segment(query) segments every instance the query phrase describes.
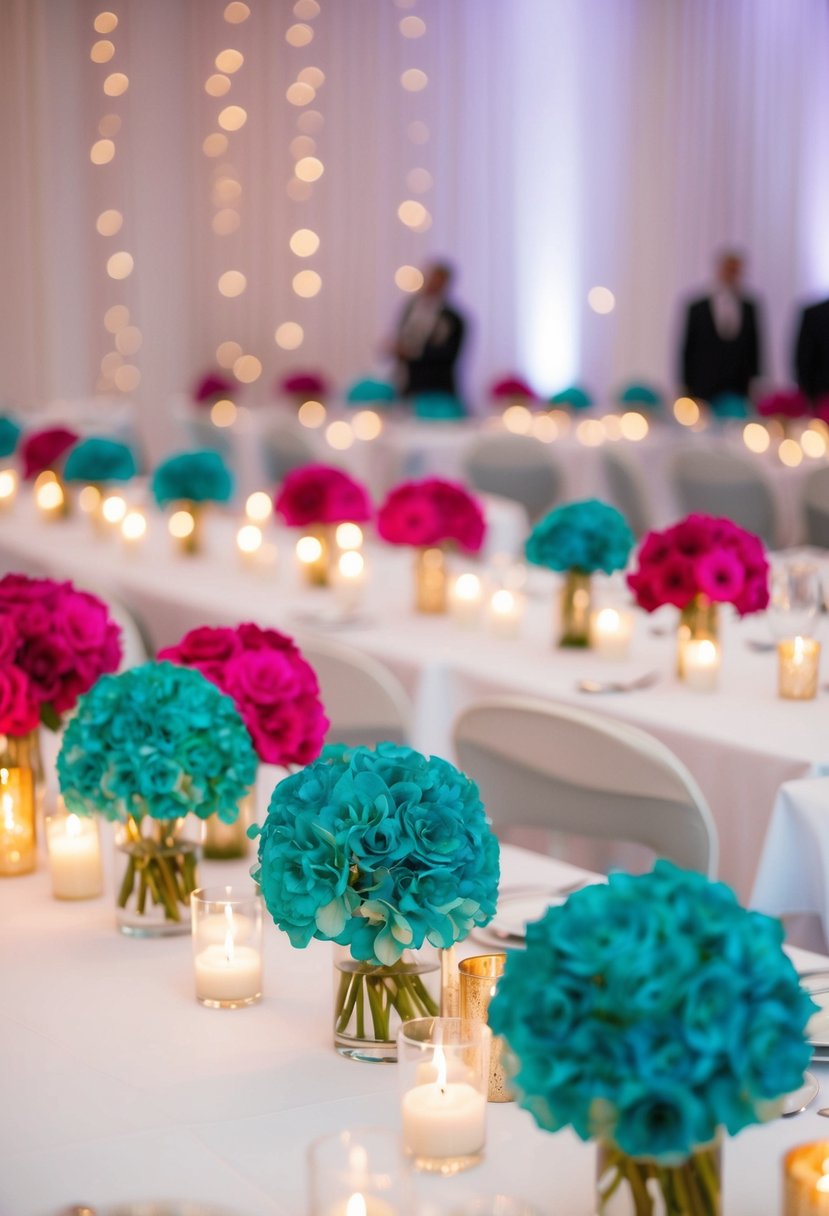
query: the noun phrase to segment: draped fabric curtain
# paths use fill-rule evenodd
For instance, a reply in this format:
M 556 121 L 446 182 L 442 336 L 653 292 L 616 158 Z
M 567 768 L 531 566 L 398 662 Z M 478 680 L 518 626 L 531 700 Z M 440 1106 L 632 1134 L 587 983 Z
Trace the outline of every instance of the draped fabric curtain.
M 517 370 L 547 393 L 577 378 L 603 399 L 625 378 L 647 378 L 673 388 L 677 321 L 682 296 L 706 286 L 715 249 L 735 244 L 747 252 L 751 283 L 763 300 L 770 375 L 788 377 L 795 308 L 829 291 L 829 16 L 826 0 L 338 0 L 320 0 L 311 43 L 295 48 L 285 38 L 297 17 L 289 0 L 247 0 L 251 15 L 239 25 L 226 22 L 224 0 L 1 0 L 0 5 L 0 147 L 5 181 L 0 196 L 0 397 L 23 408 L 105 392 L 134 399 L 145 436 L 156 453 L 170 442 L 169 404 L 229 341 L 262 363 L 261 375 L 241 391 L 239 401 L 267 401 L 276 377 L 298 367 L 320 368 L 341 386 L 360 374 L 389 372 L 382 347 L 406 298 L 394 281 L 397 268 L 445 255 L 458 266 L 455 296 L 472 321 L 463 379 L 473 404 L 496 374 Z M 302 199 L 288 197 L 300 116 L 312 109 L 323 117 L 310 138 L 325 170 Z M 243 106 L 248 118 L 219 157 L 207 157 L 202 146 L 228 104 Z M 218 54 L 231 47 L 245 57 L 223 98 L 204 91 Z M 308 106 L 290 105 L 285 91 L 309 65 L 326 75 Z M 120 355 L 104 314 L 125 304 L 134 333 Z M 239 229 L 222 236 L 212 228 L 222 197 L 228 178 Z M 432 223 L 422 232 L 401 224 L 397 208 L 406 199 L 424 203 Z M 297 258 L 287 244 L 297 228 L 312 228 L 321 241 L 313 257 Z M 292 291 L 293 276 L 306 268 L 322 276 L 319 294 L 302 299 Z M 616 309 L 604 316 L 590 310 L 586 293 L 598 284 L 614 292 Z M 275 330 L 287 321 L 303 326 L 303 344 L 291 352 L 276 345 Z M 90 150 L 115 121 L 114 158 L 93 165 Z M 218 293 L 218 279 L 230 269 L 245 275 L 246 290 L 230 299 Z M 122 250 L 135 260 L 128 278 L 109 278 L 106 261 Z M 99 235 L 95 221 L 110 208 L 124 216 L 117 235 Z M 119 96 L 105 96 L 102 83 L 114 71 L 126 74 L 130 87 Z M 426 88 L 409 93 L 399 81 L 413 67 L 427 74 Z M 101 37 L 114 43 L 112 59 L 96 64 L 89 53 Z M 421 37 L 405 38 L 399 22 L 416 15 L 426 24 Z M 119 18 L 113 33 L 96 34 L 93 23 L 103 10 Z M 132 368 L 120 390 L 110 380 L 119 362 Z

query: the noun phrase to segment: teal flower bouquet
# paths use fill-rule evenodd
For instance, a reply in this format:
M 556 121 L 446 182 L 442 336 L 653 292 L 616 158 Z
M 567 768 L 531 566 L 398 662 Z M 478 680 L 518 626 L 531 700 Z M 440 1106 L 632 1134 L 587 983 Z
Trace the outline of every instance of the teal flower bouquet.
M 135 457 L 129 446 L 121 442 L 104 437 L 93 436 L 79 442 L 69 453 L 64 468 L 64 479 L 68 482 L 81 482 L 97 485 L 113 482 L 125 482 L 133 478 L 137 472 Z
M 567 503 L 551 511 L 536 524 L 526 542 L 525 551 L 528 562 L 566 574 L 561 600 L 561 624 L 559 644 L 563 646 L 589 646 L 589 618 L 591 599 L 590 576 L 599 571 L 610 574 L 625 567 L 635 540 L 634 536 L 620 512 L 613 507 L 595 499 Z
M 160 507 L 177 504 L 182 520 L 170 520 L 171 530 L 185 553 L 196 554 L 201 546 L 201 506 L 208 502 L 228 502 L 232 496 L 234 489 L 233 477 L 220 454 L 212 450 L 179 453 L 162 462 L 153 473 L 151 485 L 153 496 Z
M 473 927 L 487 924 L 495 912 L 499 871 L 499 847 L 486 819 L 476 786 L 449 762 L 389 743 L 381 743 L 374 749 L 334 750 L 276 786 L 264 827 L 251 831 L 259 834 L 259 862 L 252 872 L 274 921 L 296 947 L 305 948 L 313 938 L 333 941 L 344 948 L 335 1005 L 335 1041 L 344 1054 L 367 1057 L 372 1042 L 383 1045 L 377 1058 L 390 1058 L 398 1022 L 437 1013 L 437 1003 L 425 984 L 414 952 L 426 943 L 444 950 L 466 937 Z
M 21 427 L 14 419 L 7 415 L 0 415 L 0 458 L 5 458 L 13 455 L 17 448 L 21 434 Z
M 68 811 L 83 815 L 98 813 L 120 825 L 120 842 L 127 863 L 118 894 L 119 923 L 124 932 L 141 933 L 186 931 L 190 895 L 196 885 L 195 850 L 182 838 L 183 817 L 192 814 L 203 820 L 214 814 L 228 824 L 236 819 L 239 802 L 255 779 L 256 759 L 250 736 L 232 702 L 196 669 L 151 662 L 116 675 L 102 677 L 79 701 L 77 711 L 68 724 L 57 764 L 60 785 Z
M 575 894 L 527 928 L 527 951 L 511 954 L 490 1011 L 490 1026 L 507 1040 L 519 1100 L 544 1130 L 556 1131 L 570 1124 L 581 1139 L 598 1138 L 602 1151 L 598 1213 L 604 1212 L 611 1195 L 629 1188 L 635 1216 L 651 1214 L 655 1191 L 663 1196 L 666 1216 L 712 1216 L 720 1212 L 717 1137 L 780 1114 L 780 1097 L 800 1086 L 811 1054 L 804 1028 L 815 1006 L 800 987 L 793 966 L 781 948 L 783 932 L 779 922 L 740 907 L 729 888 L 659 860 L 651 873 L 636 877 L 620 873 Z

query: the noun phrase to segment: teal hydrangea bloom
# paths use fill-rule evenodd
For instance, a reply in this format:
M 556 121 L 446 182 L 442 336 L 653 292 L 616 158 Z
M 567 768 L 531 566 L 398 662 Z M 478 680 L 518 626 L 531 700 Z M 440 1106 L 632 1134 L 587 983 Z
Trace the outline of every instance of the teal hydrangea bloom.
M 226 824 L 236 821 L 239 801 L 256 778 L 256 758 L 249 734 L 231 700 L 195 669 L 164 662 L 151 662 L 116 675 L 103 676 L 79 701 L 77 710 L 67 726 L 57 764 L 60 787 L 69 810 L 81 814 L 101 813 L 110 820 L 142 819 L 146 815 L 163 821 L 193 813 L 204 819 L 215 813 Z
M 559 571 L 575 570 L 590 574 L 600 570 L 609 574 L 624 567 L 635 542 L 634 536 L 620 512 L 613 507 L 594 499 L 565 504 L 551 511 L 535 525 L 525 545 L 526 558 L 533 564 Z
M 780 1113 L 779 1097 L 799 1087 L 811 1054 L 804 1027 L 816 1006 L 800 986 L 793 965 L 782 950 L 783 931 L 779 921 L 741 908 L 729 887 L 659 860 L 651 873 L 635 877 L 622 873 L 580 891 L 527 927 L 527 951 L 511 953 L 488 1015 L 493 1031 L 507 1039 L 519 1100 L 544 1130 L 556 1131 L 570 1124 L 582 1139 L 597 1137 L 613 1142 L 624 1154 L 677 1164 L 724 1129 L 729 1134 Z
M 274 791 L 265 825 L 250 832 L 259 835 L 258 863 L 252 871 L 274 921 L 296 947 L 306 947 L 313 937 L 347 946 L 355 959 L 391 967 L 407 948 L 418 949 L 425 941 L 444 949 L 465 938 L 474 926 L 487 924 L 496 910 L 500 847 L 487 822 L 476 785 L 449 762 L 390 743 L 380 743 L 375 750 L 363 747 L 335 752 L 282 781 Z
M 136 475 L 137 469 L 134 454 L 127 444 L 104 437 L 93 436 L 79 442 L 70 452 L 67 458 L 64 470 L 64 477 L 67 482 L 103 483 L 128 481 Z
M 211 450 L 203 450 L 178 454 L 169 458 L 156 467 L 152 479 L 152 492 L 159 506 L 164 506 L 172 502 L 187 501 L 198 503 L 209 501 L 226 502 L 231 498 L 234 488 L 232 475 L 219 453 Z
M 397 396 L 395 388 L 391 383 L 371 378 L 361 378 L 354 382 L 347 390 L 345 400 L 349 406 L 369 404 L 380 404 L 387 405 L 394 402 Z
M 577 411 L 585 410 L 592 406 L 593 400 L 589 393 L 579 385 L 571 385 L 552 395 L 549 399 L 549 404 L 556 406 L 565 406 Z
M 0 458 L 7 457 L 15 453 L 21 434 L 21 427 L 9 415 L 0 415 Z

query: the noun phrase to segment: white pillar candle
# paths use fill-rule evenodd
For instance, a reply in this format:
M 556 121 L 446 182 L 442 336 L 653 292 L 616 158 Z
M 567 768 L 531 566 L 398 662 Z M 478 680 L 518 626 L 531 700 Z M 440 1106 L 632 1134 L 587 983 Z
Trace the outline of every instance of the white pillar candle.
M 623 659 L 628 655 L 633 629 L 633 615 L 629 610 L 606 607 L 591 614 L 590 629 L 591 647 L 604 658 Z
M 121 522 L 120 530 L 123 541 L 130 548 L 136 548 L 144 539 L 147 532 L 147 519 L 143 512 L 138 509 L 128 510 Z
M 683 654 L 684 674 L 683 679 L 688 687 L 697 691 L 712 691 L 717 688 L 720 664 L 720 648 L 712 639 L 691 639 L 685 643 Z
M 473 627 L 479 622 L 483 598 L 483 590 L 481 580 L 476 574 L 468 572 L 460 575 L 456 578 L 450 589 L 449 601 L 450 613 L 457 623 L 466 627 Z
M 343 608 L 350 611 L 358 607 L 361 601 L 366 578 L 366 564 L 362 553 L 355 548 L 342 553 L 337 562 L 336 571 L 334 579 L 337 599 Z
M 50 816 L 47 821 L 47 843 L 53 894 L 57 899 L 86 899 L 101 895 L 103 880 L 98 827 L 94 819 L 69 814 Z
M 455 1158 L 473 1155 L 480 1152 L 485 1142 L 486 1097 L 469 1083 L 445 1081 L 443 1085 L 439 1083 L 418 1085 L 403 1095 L 402 1106 L 403 1140 L 406 1151 L 417 1158 Z
M 522 603 L 520 597 L 514 592 L 506 588 L 500 588 L 492 594 L 488 608 L 488 619 L 491 632 L 497 636 L 505 638 L 515 637 L 519 634 L 522 615 Z
M 247 565 L 255 566 L 263 541 L 263 534 L 261 528 L 256 523 L 246 523 L 237 532 L 236 542 L 242 562 Z
M 14 469 L 9 468 L 0 469 L 0 508 L 11 506 L 14 501 L 17 490 L 17 475 Z
M 193 910 L 194 967 L 197 1000 L 210 1006 L 231 1008 L 250 1004 L 260 999 L 262 990 L 261 913 L 258 897 L 232 901 L 232 889 L 226 888 L 228 899 L 212 898 L 209 892 L 199 891 L 192 896 Z M 247 915 L 233 909 L 245 906 Z
M 258 998 L 261 993 L 262 962 L 260 952 L 250 946 L 233 946 L 232 941 L 228 950 L 225 945 L 209 945 L 195 957 L 196 995 L 201 1002 L 235 1004 L 248 1003 Z

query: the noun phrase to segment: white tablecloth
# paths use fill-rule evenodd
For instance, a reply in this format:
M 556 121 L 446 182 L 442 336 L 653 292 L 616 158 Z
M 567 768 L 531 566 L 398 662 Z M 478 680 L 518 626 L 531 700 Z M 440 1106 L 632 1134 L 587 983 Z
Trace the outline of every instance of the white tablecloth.
M 772 915 L 812 914 L 820 919 L 825 939 L 829 941 L 829 776 L 786 782 L 778 793 L 760 861 L 751 900 L 753 906 Z
M 362 616 L 331 635 L 381 659 L 401 678 L 414 701 L 416 747 L 451 756 L 450 727 L 456 713 L 479 696 L 505 692 L 565 700 L 625 719 L 653 733 L 675 751 L 697 779 L 712 808 L 720 836 L 722 877 L 748 900 L 777 790 L 786 781 L 807 775 L 815 765 L 829 760 L 826 695 L 805 704 L 777 699 L 775 654 L 750 651 L 745 642 L 770 638 L 762 618 L 725 622 L 721 689 L 715 694 L 695 693 L 673 679 L 675 613 L 668 609 L 655 624 L 667 631 L 654 637 L 654 619 L 639 615 L 630 659 L 617 664 L 590 652 L 557 651 L 550 645 L 555 578 L 532 570 L 522 637 L 510 640 L 463 628 L 451 620 L 419 616 L 412 612 L 411 553 L 378 546 L 367 550 L 372 574 Z M 247 619 L 303 635 L 325 632 L 308 619 L 332 601 L 332 593 L 300 589 L 292 559 L 293 534 L 273 529 L 280 553 L 274 566 L 243 567 L 233 545 L 234 522 L 217 516 L 209 520 L 209 551 L 190 560 L 173 555 L 161 518 L 153 516 L 147 542 L 137 551 L 127 552 L 114 537 L 96 538 L 83 518 L 52 524 L 40 523 L 25 500 L 0 519 L 0 567 L 56 573 L 116 594 L 138 613 L 158 647 L 176 642 L 185 630 L 200 624 L 227 624 Z M 575 689 L 577 678 L 624 678 L 652 670 L 662 675 L 655 687 L 627 695 L 587 697 Z
M 331 1047 L 331 947 L 321 942 L 296 952 L 271 924 L 266 925 L 264 997 L 260 1005 L 237 1011 L 210 1011 L 195 1002 L 189 937 L 136 941 L 115 933 L 112 891 L 97 900 L 73 904 L 52 901 L 45 869 L 29 876 L 0 880 L 0 1072 L 4 1078 L 0 1111 L 0 1213 L 4 1216 L 51 1216 L 69 1203 L 95 1205 L 96 1211 L 121 1201 L 186 1198 L 225 1207 L 244 1216 L 302 1216 L 307 1211 L 305 1153 L 314 1137 L 344 1128 L 369 1125 L 398 1126 L 397 1069 L 342 1060 Z M 514 1104 L 489 1106 L 486 1158 L 481 1166 L 451 1180 L 421 1178 L 418 1190 L 433 1214 L 458 1210 L 469 1195 L 515 1194 L 536 1205 L 543 1216 L 590 1216 L 595 1151 L 568 1132 L 546 1135 Z M 829 1099 L 829 1068 L 818 1068 L 823 1092 L 806 1114 L 746 1131 L 725 1146 L 725 1210 L 732 1216 L 778 1211 L 780 1157 L 791 1144 L 824 1137 L 827 1125 L 814 1112 Z M 509 847 L 503 855 L 503 883 L 564 883 L 573 877 L 572 868 Z M 200 878 L 205 885 L 246 882 L 247 863 L 201 863 Z M 799 953 L 798 966 L 826 966 L 827 960 Z

